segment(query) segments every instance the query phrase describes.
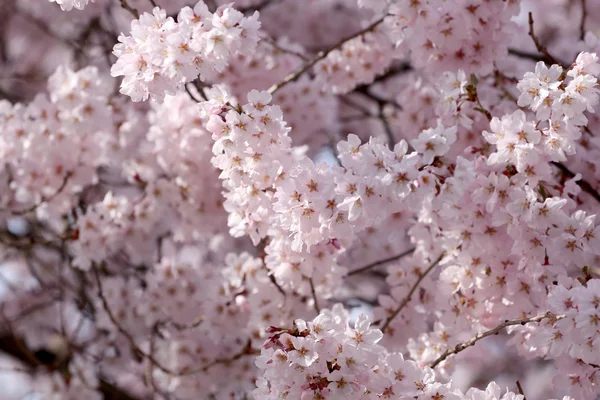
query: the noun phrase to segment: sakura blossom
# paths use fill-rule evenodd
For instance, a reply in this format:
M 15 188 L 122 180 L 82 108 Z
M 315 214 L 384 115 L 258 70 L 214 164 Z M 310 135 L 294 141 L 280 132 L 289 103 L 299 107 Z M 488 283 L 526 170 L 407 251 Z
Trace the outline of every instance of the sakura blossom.
M 596 115 L 600 101 L 600 3 L 592 0 L 309 0 L 12 0 L 0 5 L 4 23 L 0 29 L 0 399 L 233 400 L 386 400 L 597 400 L 600 394 L 600 119 Z

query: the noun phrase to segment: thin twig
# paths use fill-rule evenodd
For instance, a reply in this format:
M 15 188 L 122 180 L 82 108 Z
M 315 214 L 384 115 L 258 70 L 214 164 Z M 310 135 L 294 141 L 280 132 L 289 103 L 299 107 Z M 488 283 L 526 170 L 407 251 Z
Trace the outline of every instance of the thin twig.
M 238 8 L 238 12 L 239 11 L 245 14 L 257 11 L 260 11 L 266 7 L 277 3 L 283 1 L 281 0 L 262 0 L 260 3 L 252 6 Z
M 385 16 L 383 16 L 365 28 L 348 37 L 341 40 L 325 51 L 320 52 L 318 55 L 308 62 L 291 73 L 278 83 L 271 86 L 267 91 L 272 94 L 279 90 L 288 84 L 295 81 L 317 63 L 326 57 L 327 55 L 347 42 L 355 38 L 363 35 L 373 30 L 384 21 Z
M 586 0 L 582 0 L 580 1 L 581 3 L 582 13 L 580 25 L 580 39 L 582 42 L 585 38 L 586 30 L 585 26 L 587 15 L 587 13 Z
M 379 120 L 380 120 L 383 126 L 384 130 L 385 133 L 388 140 L 388 145 L 392 150 L 396 144 L 396 140 L 388 120 L 387 119 L 383 112 L 383 108 L 380 108 Z
M 528 52 L 523 50 L 513 48 L 509 48 L 508 51 L 509 54 L 520 58 L 527 59 L 537 62 L 542 61 L 547 64 L 553 64 L 552 60 L 544 54 Z
M 580 179 L 577 183 L 583 191 L 591 195 L 594 199 L 600 203 L 600 193 L 588 182 L 582 179 Z M 557 162 L 551 162 L 551 164 L 559 168 L 561 172 L 571 178 L 575 177 L 575 173 L 569 170 L 564 164 Z
M 412 248 L 400 254 L 372 263 L 352 271 L 346 275 L 349 276 L 362 273 L 376 267 L 402 258 L 414 252 L 416 248 Z
M 313 297 L 313 306 L 318 316 L 320 313 L 320 309 L 318 303 L 316 292 L 313 281 L 312 277 L 308 279 L 310 285 L 312 297 Z
M 59 188 L 51 195 L 46 197 L 42 196 L 42 198 L 39 202 L 35 204 L 30 207 L 20 210 L 0 209 L 0 212 L 9 212 L 14 215 L 22 215 L 26 214 L 35 210 L 43 204 L 52 200 L 55 198 L 63 191 L 67 184 L 69 179 L 73 174 L 72 172 L 68 172 L 65 176 Z
M 299 58 L 305 62 L 308 62 L 309 60 L 307 56 L 301 53 L 291 50 L 285 48 L 279 45 L 275 40 L 268 36 L 264 37 L 260 39 L 275 49 L 275 51 L 292 55 L 298 58 Z
M 386 330 L 392 321 L 407 305 L 410 301 L 414 293 L 419 286 L 422 281 L 439 263 L 442 259 L 446 253 L 444 251 L 419 277 L 412 287 L 407 295 L 396 309 L 385 321 L 381 329 L 381 331 L 385 333 Z
M 339 100 L 343 103 L 356 110 L 361 112 L 361 116 L 366 117 L 370 117 L 377 118 L 377 116 L 372 114 L 371 115 L 371 111 L 361 104 L 357 103 L 355 100 L 348 96 L 343 96 L 345 97 L 339 97 Z
M 135 18 L 135 19 L 139 19 L 140 16 L 138 11 L 134 8 L 129 5 L 127 1 L 128 0 L 120 0 L 120 4 L 122 8 L 123 8 L 132 14 Z
M 527 400 L 526 399 L 523 389 L 519 380 L 517 380 L 516 383 L 518 390 L 519 394 L 523 396 L 523 400 Z
M 377 103 L 381 107 L 387 104 L 391 105 L 395 108 L 400 110 L 404 108 L 394 100 L 390 100 L 386 99 L 374 94 L 369 91 L 369 87 L 365 86 L 361 86 L 354 91 L 357 93 L 359 93 L 364 96 Z
M 205 320 L 205 316 L 200 316 L 196 318 L 190 323 L 188 324 L 180 324 L 172 321 L 168 323 L 166 323 L 172 325 L 175 329 L 179 331 L 183 331 L 196 328 L 197 327 L 201 325 Z
M 282 287 L 277 281 L 274 275 L 270 274 L 268 275 L 270 280 L 280 293 L 285 297 L 286 295 L 286 293 Z
M 132 335 L 125 329 L 121 325 L 113 313 L 104 294 L 103 287 L 97 268 L 94 265 L 93 269 L 98 287 L 98 295 L 105 311 L 110 320 L 115 327 L 128 341 L 133 351 L 138 354 L 146 358 L 162 371 L 170 375 L 177 375 L 177 372 L 161 365 L 152 355 L 145 352 L 137 345 Z
M 108 302 L 104 295 L 101 281 L 97 268 L 93 268 L 98 287 L 98 294 L 101 300 L 102 305 L 110 320 L 120 333 L 127 339 L 131 346 L 133 351 L 146 358 L 160 370 L 172 376 L 185 376 L 192 375 L 206 371 L 213 366 L 219 364 L 224 364 L 229 363 L 238 359 L 245 355 L 255 354 L 251 346 L 251 340 L 249 340 L 242 350 L 231 358 L 218 358 L 211 362 L 197 369 L 192 370 L 184 368 L 179 371 L 175 371 L 162 365 L 150 354 L 140 349 L 132 335 L 122 327 L 110 309 Z
M 524 325 L 534 322 L 539 322 L 545 319 L 550 319 L 556 321 L 563 319 L 566 315 L 557 315 L 550 312 L 545 313 L 534 317 L 511 320 L 507 320 L 503 323 L 492 329 L 476 335 L 466 342 L 458 344 L 452 349 L 447 350 L 430 365 L 431 368 L 435 368 L 439 364 L 445 360 L 451 355 L 459 353 L 467 348 L 475 345 L 480 340 L 489 336 L 496 335 L 501 331 L 509 326 Z
M 26 359 L 30 365 L 39 366 L 41 363 L 37 358 L 25 345 L 16 335 L 14 331 L 12 326 L 5 315 L 4 310 L 4 303 L 0 307 L 0 316 L 4 324 L 8 329 L 9 333 L 14 341 L 14 342 Z
M 237 353 L 233 356 L 228 358 L 218 358 L 204 366 L 197 369 L 187 371 L 185 367 L 178 375 L 183 376 L 187 376 L 197 374 L 206 371 L 214 366 L 221 364 L 228 364 L 241 358 L 245 356 L 255 354 L 258 350 L 253 349 L 251 345 L 251 340 L 249 339 L 242 349 Z
M 529 35 L 532 39 L 538 51 L 547 57 L 549 61 L 553 64 L 560 64 L 549 52 L 545 46 L 543 46 L 535 34 L 534 29 L 534 24 L 533 15 L 530 11 L 528 15 L 529 27 Z

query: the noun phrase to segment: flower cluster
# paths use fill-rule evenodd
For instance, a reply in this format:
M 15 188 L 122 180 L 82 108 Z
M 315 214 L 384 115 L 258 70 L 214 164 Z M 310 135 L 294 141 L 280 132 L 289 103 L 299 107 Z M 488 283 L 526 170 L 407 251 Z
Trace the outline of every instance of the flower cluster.
M 600 119 L 595 113 L 599 100 L 600 6 L 593 1 L 361 0 L 212 0 L 191 5 L 185 0 L 14 0 L 5 15 L 0 44 L 0 381 L 3 399 L 42 398 L 65 399 L 261 399 L 585 400 L 599 397 L 600 357 Z
M 121 35 L 113 53 L 119 58 L 110 70 L 113 77 L 124 76 L 120 92 L 131 97 L 133 101 L 145 100 L 151 96 L 161 101 L 165 94 L 174 94 L 186 83 L 192 81 L 199 76 L 201 80 L 210 79 L 225 68 L 231 56 L 237 54 L 250 54 L 256 47 L 260 25 L 257 13 L 248 18 L 230 6 L 222 6 L 212 14 L 205 3 L 200 1 L 193 8 L 185 7 L 179 13 L 176 21 L 163 10 L 157 7 L 151 14 L 145 13 L 138 19 L 131 22 L 131 36 Z
M 76 72 L 63 67 L 58 69 L 49 79 L 49 96 L 41 94 L 27 105 L 18 104 L 12 105 L 4 100 L 0 104 L 0 124 L 3 134 L 0 138 L 0 160 L 11 175 L 10 191 L 3 193 L 3 204 L 12 211 L 23 212 L 51 198 L 53 210 L 44 211 L 46 207 L 37 208 L 36 212 L 48 215 L 65 212 L 72 207 L 73 194 L 81 192 L 84 186 L 96 180 L 95 169 L 101 164 L 109 149 L 105 137 L 113 131 L 112 126 L 104 127 L 104 121 L 111 116 L 111 109 L 107 106 L 110 90 L 96 68 L 88 67 Z
M 403 49 L 411 51 L 413 61 L 416 66 L 424 67 L 432 71 L 455 71 L 461 68 L 469 72 L 488 73 L 493 70 L 493 61 L 506 55 L 507 48 L 512 32 L 511 18 L 519 13 L 519 1 L 490 2 L 485 4 L 475 1 L 461 1 L 457 4 L 441 0 L 392 0 L 388 7 L 389 16 L 385 21 L 390 39 Z M 376 0 L 368 3 L 378 3 Z
M 525 113 L 519 110 L 500 119 L 495 118 L 490 122 L 491 132 L 483 132 L 489 143 L 496 145 L 497 152 L 489 157 L 489 164 L 507 163 L 513 164 L 519 173 L 526 173 L 529 179 L 542 179 L 548 175 L 549 167 L 541 164 L 548 161 L 561 162 L 566 160 L 566 155 L 573 155 L 575 151 L 575 141 L 581 137 L 581 127 L 587 124 L 588 120 L 584 113 L 588 111 L 593 112 L 599 98 L 596 75 L 600 74 L 600 65 L 595 54 L 581 53 L 567 72 L 557 65 L 548 68 L 541 62 L 537 64 L 535 73 L 528 72 L 517 86 L 521 93 L 518 100 L 519 106 L 527 106 L 536 113 L 536 121 L 528 121 Z
M 253 393 L 256 398 L 266 399 L 291 398 L 297 399 L 306 398 L 331 399 L 345 398 L 352 399 L 399 399 L 420 398 L 449 399 L 522 400 L 523 396 L 509 392 L 503 395 L 499 386 L 492 382 L 485 391 L 472 388 L 465 394 L 449 385 L 437 382 L 432 368 L 418 366 L 414 361 L 404 359 L 402 353 L 389 353 L 378 343 L 383 335 L 380 330 L 371 328 L 369 319 L 361 314 L 350 327 L 348 313 L 338 303 L 330 310 L 325 310 L 312 321 L 296 320 L 292 329 L 269 327 L 270 338 L 266 341 L 256 362 L 263 373 L 258 382 L 258 387 Z
M 317 76 L 335 93 L 348 93 L 360 84 L 372 82 L 375 77 L 383 73 L 390 65 L 393 58 L 392 44 L 387 36 L 383 33 L 375 31 L 367 33 L 344 43 L 344 45 L 328 54 L 326 58 L 316 65 Z

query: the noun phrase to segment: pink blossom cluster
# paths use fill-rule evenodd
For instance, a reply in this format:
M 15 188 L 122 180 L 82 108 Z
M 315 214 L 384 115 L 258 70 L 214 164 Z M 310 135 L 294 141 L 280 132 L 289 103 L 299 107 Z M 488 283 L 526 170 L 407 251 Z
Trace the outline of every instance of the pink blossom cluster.
M 185 7 L 178 14 L 176 21 L 159 8 L 155 8 L 152 14 L 145 13 L 131 24 L 131 36 L 120 35 L 119 44 L 115 45 L 114 52 L 118 59 L 111 69 L 111 76 L 124 76 L 121 86 L 121 92 L 131 97 L 133 101 L 145 100 L 150 96 L 162 102 L 163 94 L 173 94 L 185 84 L 198 77 L 202 80 L 207 80 L 225 68 L 231 56 L 237 54 L 251 54 L 259 40 L 257 31 L 260 27 L 257 13 L 250 17 L 246 17 L 231 6 L 222 6 L 212 14 L 205 3 L 200 1 L 193 8 Z
M 600 394 L 600 120 L 596 113 L 600 97 L 600 6 L 594 0 L 304 0 L 207 0 L 194 4 L 184 0 L 8 0 L 0 34 L 0 399 L 232 400 L 240 399 L 596 400 Z
M 507 46 L 513 31 L 511 18 L 519 12 L 519 2 L 514 0 L 483 3 L 469 0 L 452 3 L 438 0 L 393 0 L 387 6 L 388 17 L 385 22 L 389 31 L 390 39 L 400 47 L 411 52 L 411 57 L 416 66 L 426 68 L 432 71 L 452 71 L 462 68 L 470 72 L 489 73 L 492 69 L 494 60 L 506 55 Z M 376 5 L 379 1 L 368 1 L 368 6 Z
M 285 398 L 302 398 L 335 399 L 339 398 L 360 399 L 449 399 L 522 400 L 523 396 L 508 391 L 503 394 L 501 388 L 494 383 L 489 384 L 485 391 L 472 388 L 465 394 L 448 384 L 437 382 L 434 371 L 428 367 L 423 368 L 413 361 L 405 359 L 401 353 L 388 353 L 385 348 L 378 344 L 384 334 L 380 330 L 371 328 L 369 318 L 362 314 L 355 320 L 353 326 L 349 326 L 349 315 L 339 303 L 330 310 L 324 310 L 312 321 L 296 320 L 292 328 L 269 327 L 271 335 L 264 345 L 256 362 L 260 369 L 264 370 L 263 378 L 258 381 L 258 387 L 254 393 L 256 398 L 272 399 Z

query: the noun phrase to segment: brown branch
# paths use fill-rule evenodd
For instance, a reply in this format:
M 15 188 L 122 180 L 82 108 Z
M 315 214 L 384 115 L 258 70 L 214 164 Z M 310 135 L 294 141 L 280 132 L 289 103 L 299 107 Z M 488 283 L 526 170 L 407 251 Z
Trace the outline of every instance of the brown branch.
M 190 330 L 188 329 L 193 329 L 199 326 L 205 321 L 205 317 L 204 316 L 200 316 L 196 318 L 191 322 L 192 323 L 186 325 L 177 323 L 172 321 L 168 323 L 168 324 L 173 326 L 176 330 L 181 331 Z
M 216 359 L 210 363 L 200 368 L 192 370 L 186 370 L 185 368 L 177 375 L 184 376 L 198 374 L 198 373 L 205 372 L 212 367 L 221 364 L 229 364 L 243 357 L 248 355 L 252 355 L 258 352 L 258 351 L 252 348 L 250 338 L 243 348 L 237 353 L 233 356 L 228 358 L 220 358 Z
M 600 193 L 588 182 L 582 179 L 580 179 L 577 183 L 583 191 L 591 195 L 594 199 L 600 203 Z M 564 164 L 557 162 L 551 162 L 552 165 L 556 167 L 565 175 L 571 178 L 575 177 L 575 173 L 569 170 Z
M 17 359 L 24 364 L 27 368 L 31 368 L 31 371 L 26 370 L 20 371 L 24 373 L 28 372 L 32 373 L 34 368 L 36 368 L 43 364 L 41 360 L 36 357 L 29 349 L 26 349 L 25 344 L 18 338 L 11 335 L 9 336 L 0 336 L 0 351 L 1 351 Z M 104 396 L 105 399 L 118 400 L 135 400 L 137 399 L 122 389 L 114 385 L 108 381 L 100 377 L 98 389 Z
M 373 30 L 384 21 L 385 16 L 383 16 L 365 28 L 348 37 L 342 39 L 325 51 L 321 51 L 318 55 L 311 60 L 288 75 L 280 82 L 271 86 L 268 90 L 269 93 L 273 94 L 288 84 L 295 81 L 317 63 L 325 58 L 330 53 L 340 47 L 347 42 L 355 38 L 363 35 Z
M 516 383 L 518 390 L 519 394 L 523 396 L 523 400 L 527 400 L 526 399 L 523 389 L 519 380 L 517 380 Z
M 534 317 L 511 320 L 505 320 L 505 322 L 490 330 L 476 335 L 466 342 L 458 344 L 452 349 L 447 350 L 430 365 L 431 368 L 435 368 L 439 364 L 452 355 L 457 354 L 467 348 L 475 345 L 480 340 L 486 337 L 499 334 L 500 331 L 510 326 L 523 325 L 534 322 L 539 322 L 545 319 L 549 319 L 555 321 L 565 318 L 565 315 L 557 315 L 550 312 L 545 313 Z
M 121 7 L 131 13 L 135 18 L 135 19 L 139 19 L 140 16 L 138 11 L 134 8 L 129 5 L 127 1 L 128 0 L 120 0 L 120 3 Z
M 261 40 L 268 44 L 277 52 L 288 54 L 292 55 L 300 59 L 305 62 L 308 62 L 309 60 L 307 56 L 301 53 L 291 50 L 285 48 L 281 46 L 272 38 L 268 36 L 264 36 L 266 37 L 261 38 Z
M 395 109 L 401 110 L 404 108 L 393 99 L 386 99 L 374 94 L 369 91 L 369 86 L 362 86 L 355 89 L 355 92 L 360 94 L 364 96 L 378 104 L 378 106 L 382 107 L 388 104 L 392 105 Z
M 308 279 L 310 287 L 313 300 L 313 306 L 318 316 L 320 313 L 320 309 L 318 303 L 316 292 L 312 277 Z
M 580 24 L 580 36 L 579 38 L 582 42 L 585 38 L 586 30 L 585 25 L 587 14 L 586 0 L 581 0 L 580 3 L 581 1 L 582 14 Z
M 446 253 L 444 251 L 419 277 L 413 285 L 411 289 L 407 295 L 396 309 L 385 321 L 381 329 L 381 331 L 385 333 L 386 330 L 394 318 L 407 306 L 411 299 L 413 294 L 419 286 L 422 281 L 439 263 L 442 259 Z
M 393 149 L 397 141 L 396 140 L 388 120 L 381 110 L 380 109 L 379 119 L 381 122 L 383 126 L 388 142 L 388 146 L 392 149 Z
M 39 202 L 35 204 L 30 207 L 20 210 L 0 209 L 0 212 L 9 212 L 14 215 L 23 215 L 33 211 L 43 204 L 52 200 L 55 198 L 63 191 L 67 184 L 69 179 L 73 174 L 72 172 L 68 172 L 65 176 L 59 188 L 51 195 L 46 197 L 42 196 L 42 198 Z
M 117 329 L 128 341 L 133 351 L 137 354 L 144 357 L 156 367 L 166 374 L 173 376 L 185 376 L 205 372 L 214 365 L 228 363 L 236 360 L 245 355 L 249 355 L 255 353 L 251 346 L 251 340 L 248 340 L 248 342 L 240 352 L 230 358 L 218 358 L 204 366 L 197 369 L 191 370 L 184 368 L 179 371 L 175 371 L 162 365 L 150 354 L 144 351 L 137 346 L 135 340 L 131 334 L 121 326 L 112 312 L 104 295 L 100 278 L 97 268 L 93 268 L 98 287 L 98 294 L 104 309 L 110 320 Z
M 104 294 L 102 283 L 97 268 L 93 265 L 93 270 L 98 288 L 98 296 L 99 296 L 104 310 L 112 323 L 122 335 L 126 338 L 130 345 L 133 352 L 146 358 L 162 371 L 170 375 L 178 375 L 177 371 L 174 371 L 169 368 L 163 366 L 151 355 L 140 349 L 132 335 L 125 329 L 121 325 L 113 313 Z
M 255 11 L 260 11 L 268 6 L 282 1 L 280 0 L 262 0 L 261 2 L 255 5 L 246 7 L 241 7 L 237 10 L 245 14 L 249 13 L 253 13 Z
M 17 11 L 16 13 L 24 18 L 24 19 L 33 24 L 45 34 L 60 42 L 77 50 L 82 50 L 78 43 L 70 39 L 62 37 L 54 32 L 46 23 L 41 20 L 36 18 L 29 14 L 21 11 Z
M 416 248 L 412 248 L 400 254 L 372 263 L 352 271 L 346 275 L 349 276 L 361 273 L 369 270 L 376 267 L 402 258 L 414 252 Z
M 524 51 L 519 49 L 509 48 L 508 53 L 513 56 L 537 62 L 542 61 L 547 64 L 553 64 L 552 60 L 547 56 L 545 54 L 535 53 Z
M 528 15 L 529 29 L 529 35 L 532 39 L 539 53 L 545 55 L 552 64 L 558 64 L 563 65 L 557 61 L 549 52 L 545 46 L 543 46 L 535 34 L 534 29 L 534 24 L 533 15 L 530 11 Z

